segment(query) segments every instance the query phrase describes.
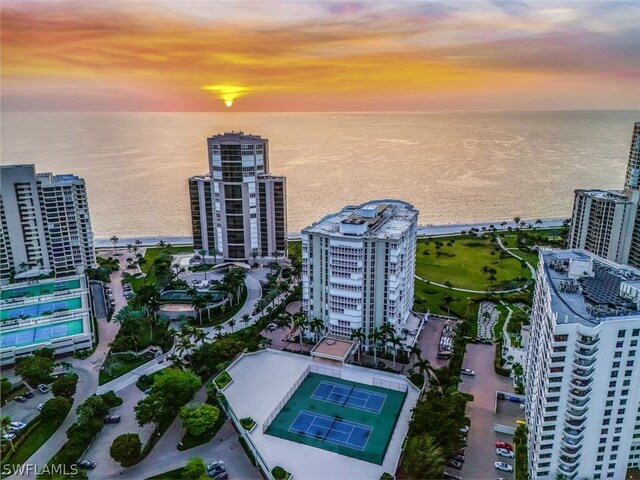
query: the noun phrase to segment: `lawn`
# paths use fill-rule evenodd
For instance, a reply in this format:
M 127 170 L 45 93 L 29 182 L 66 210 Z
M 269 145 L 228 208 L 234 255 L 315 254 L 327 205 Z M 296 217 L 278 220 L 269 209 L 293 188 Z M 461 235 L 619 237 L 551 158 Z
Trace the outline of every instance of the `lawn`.
M 416 279 L 414 291 L 414 309 L 419 312 L 425 312 L 429 311 L 431 314 L 450 315 L 462 318 L 467 312 L 469 301 L 480 297 L 484 294 L 476 294 L 456 291 L 430 284 Z M 447 294 L 453 298 L 447 309 L 446 302 L 443 300 Z
M 148 354 L 142 355 L 136 358 L 131 358 L 132 356 L 124 354 L 122 355 L 114 355 L 110 354 L 99 373 L 99 385 L 102 385 L 115 379 L 150 361 L 153 358 Z
M 523 284 L 521 277 L 529 279 L 531 275 L 527 267 L 523 270 L 520 261 L 510 256 L 501 259 L 499 247 L 488 239 L 472 238 L 466 235 L 461 236 L 426 239 L 419 240 L 417 244 L 416 261 L 416 274 L 422 278 L 442 284 L 449 282 L 453 287 L 477 290 L 517 288 Z M 489 281 L 489 276 L 481 271 L 484 266 L 496 270 L 494 281 Z
M 146 283 L 155 283 L 155 276 L 151 269 L 154 260 L 159 256 L 162 251 L 167 251 L 172 254 L 185 253 L 193 253 L 193 245 L 186 245 L 182 246 L 175 246 L 162 248 L 158 247 L 151 247 L 146 249 L 144 256 L 146 263 L 141 268 L 141 270 L 147 277 L 137 278 L 130 276 L 123 280 L 123 283 L 130 283 L 134 291 L 135 291 Z M 134 255 L 127 252 L 124 252 L 124 256 L 132 256 Z

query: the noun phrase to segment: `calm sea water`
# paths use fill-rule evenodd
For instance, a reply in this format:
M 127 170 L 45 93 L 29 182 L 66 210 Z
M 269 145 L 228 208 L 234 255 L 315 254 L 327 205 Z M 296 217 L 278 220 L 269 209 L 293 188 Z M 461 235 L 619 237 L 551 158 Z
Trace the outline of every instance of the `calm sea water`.
M 207 172 L 206 136 L 233 129 L 258 134 L 269 139 L 271 172 L 288 176 L 289 231 L 297 231 L 326 214 L 344 206 L 376 198 L 399 198 L 413 203 L 420 210 L 420 224 L 438 224 L 504 220 L 519 216 L 525 218 L 570 216 L 574 188 L 622 188 L 634 120 L 640 120 L 640 112 L 491 113 L 455 114 L 389 113 L 305 113 L 278 114 L 221 112 L 217 113 L 2 113 L 1 163 L 35 163 L 39 172 L 75 173 L 86 178 L 95 237 L 178 236 L 190 235 L 187 177 Z

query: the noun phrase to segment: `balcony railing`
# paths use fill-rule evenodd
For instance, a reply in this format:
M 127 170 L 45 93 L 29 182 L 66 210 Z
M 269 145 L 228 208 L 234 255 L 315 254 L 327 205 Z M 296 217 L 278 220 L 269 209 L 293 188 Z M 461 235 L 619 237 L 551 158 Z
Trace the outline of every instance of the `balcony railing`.
M 572 377 L 570 382 L 572 386 L 576 389 L 583 390 L 589 388 L 592 382 L 592 379 L 586 380 L 581 380 L 575 377 Z
M 599 341 L 599 337 L 579 337 L 576 341 L 579 347 L 586 347 L 588 348 L 592 346 L 597 344 Z
M 569 397 L 573 397 L 576 398 L 581 399 L 587 396 L 591 391 L 591 390 L 588 386 L 586 390 L 571 389 L 569 392 Z
M 576 350 L 575 354 L 578 358 L 586 360 L 588 360 L 594 357 L 598 350 L 598 348 L 594 348 L 590 350 L 589 350 L 582 348 L 578 350 Z
M 579 455 L 582 448 L 582 444 L 575 446 L 568 446 L 562 445 L 560 449 L 562 453 L 568 456 L 572 456 Z
M 578 410 L 570 409 L 572 410 L 567 410 L 566 413 L 567 417 L 573 421 L 583 421 L 587 418 L 586 417 L 588 410 L 589 409 L 585 407 L 585 408 Z

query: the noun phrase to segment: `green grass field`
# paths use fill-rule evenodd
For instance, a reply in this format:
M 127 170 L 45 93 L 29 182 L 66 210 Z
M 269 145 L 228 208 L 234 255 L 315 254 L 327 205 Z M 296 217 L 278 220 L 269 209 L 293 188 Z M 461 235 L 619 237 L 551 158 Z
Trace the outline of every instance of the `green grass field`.
M 436 238 L 429 240 L 419 240 L 417 245 L 416 264 L 416 274 L 422 278 L 442 284 L 448 282 L 454 287 L 476 290 L 517 288 L 523 284 L 522 278 L 528 279 L 531 275 L 527 268 L 523 269 L 519 261 L 510 256 L 501 260 L 500 252 L 496 251 L 497 245 L 492 243 L 488 240 L 463 236 Z M 484 266 L 495 269 L 495 281 L 491 282 L 488 275 L 481 271 Z M 436 249 L 436 240 L 445 244 L 440 248 Z M 436 255 L 438 251 L 442 252 L 440 256 Z

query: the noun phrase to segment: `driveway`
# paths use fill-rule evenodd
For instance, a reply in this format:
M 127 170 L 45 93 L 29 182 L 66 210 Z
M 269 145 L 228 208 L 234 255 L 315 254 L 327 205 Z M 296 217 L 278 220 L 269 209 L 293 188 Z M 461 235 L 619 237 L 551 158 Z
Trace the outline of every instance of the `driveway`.
M 421 356 L 427 359 L 434 368 L 440 368 L 444 366 L 448 363 L 448 359 L 438 359 L 437 356 L 441 333 L 446 323 L 446 320 L 440 317 L 430 316 L 428 322 L 424 324 L 417 341 L 416 344 L 422 351 Z
M 511 378 L 499 376 L 495 373 L 493 365 L 495 350 L 495 345 L 478 344 L 467 344 L 463 368 L 468 368 L 476 371 L 476 376 L 462 376 L 462 381 L 459 387 L 460 392 L 474 394 L 474 401 L 468 402 L 466 414 L 471 420 L 465 459 L 460 475 L 467 480 L 482 480 L 500 477 L 507 479 L 513 479 L 513 474 L 497 471 L 494 466 L 494 462 L 501 461 L 514 466 L 513 460 L 498 457 L 495 453 L 495 441 L 505 441 L 513 444 L 511 435 L 494 432 L 494 424 L 499 422 L 499 418 L 495 413 L 496 391 L 514 392 Z
M 102 478 L 104 470 L 117 470 L 121 469 L 120 465 L 111 458 L 109 451 L 114 439 L 118 436 L 127 433 L 137 433 L 143 445 L 148 441 L 154 429 L 152 424 L 145 425 L 144 427 L 139 427 L 135 418 L 134 407 L 145 395 L 133 384 L 117 393 L 123 400 L 123 405 L 110 409 L 110 414 L 116 414 L 121 416 L 121 423 L 113 424 L 106 424 L 100 433 L 82 458 L 96 461 L 97 467 L 96 473 L 90 472 L 90 478 Z

